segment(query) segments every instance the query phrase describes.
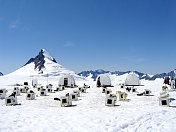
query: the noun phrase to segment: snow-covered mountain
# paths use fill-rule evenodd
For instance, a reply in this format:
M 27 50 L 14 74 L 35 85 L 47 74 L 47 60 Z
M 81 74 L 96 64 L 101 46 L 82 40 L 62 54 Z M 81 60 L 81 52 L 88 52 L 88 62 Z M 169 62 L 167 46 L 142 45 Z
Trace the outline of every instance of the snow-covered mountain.
M 81 76 L 88 77 L 90 74 L 95 81 L 97 77 L 97 76 L 101 74 L 105 74 L 105 73 L 113 75 L 118 75 L 118 76 L 126 74 L 132 72 L 136 73 L 139 77 L 141 79 L 150 80 L 154 80 L 158 78 L 163 78 L 167 76 L 171 76 L 169 77 L 174 78 L 175 76 L 174 70 L 170 72 L 166 73 L 157 74 L 153 75 L 147 74 L 141 72 L 135 71 L 128 71 L 124 72 L 116 71 L 115 72 L 107 71 L 101 69 L 93 71 L 92 70 L 88 71 L 83 71 L 77 74 L 79 75 L 83 75 Z
M 0 72 L 0 76 L 2 76 L 4 74 Z
M 114 74 L 119 76 L 122 75 L 132 72 L 136 73 L 139 77 L 141 79 L 150 80 L 154 80 L 158 78 L 163 78 L 167 76 L 171 76 L 171 78 L 174 78 L 175 76 L 174 70 L 170 72 L 166 73 L 157 74 L 153 75 L 147 74 L 141 72 L 135 71 L 128 71 L 124 72 L 116 71 L 115 72 L 107 71 L 101 69 L 93 71 L 92 70 L 88 71 L 84 71 L 77 74 L 79 75 L 83 75 L 81 76 L 87 77 L 91 74 L 92 77 L 95 81 L 98 75 L 107 73 L 113 75 L 114 75 Z
M 146 77 L 146 80 L 154 80 L 158 78 L 163 78 L 167 76 L 171 76 L 169 77 L 174 78 L 175 76 L 174 69 L 173 71 L 166 73 L 157 74 L 153 76 L 148 79 Z
M 116 72 L 107 71 L 100 69 L 99 70 L 91 71 L 93 70 L 88 71 L 84 71 L 77 74 L 85 77 L 87 77 L 91 74 L 93 79 L 96 80 L 97 76 L 101 74 L 105 74 L 116 75 L 120 76 L 126 74 L 130 74 L 128 73 L 133 72 L 138 75 L 139 75 L 140 80 L 141 79 L 145 79 L 150 80 L 148 79 L 154 76 L 147 74 L 136 71 L 125 71 L 127 72 L 115 71 Z
M 35 58 L 30 58 L 29 60 L 24 66 L 17 70 L 12 73 L 8 74 L 11 75 L 23 75 L 34 76 L 38 75 L 43 76 L 60 76 L 62 74 L 69 74 L 73 76 L 74 76 L 74 78 L 84 79 L 85 78 L 81 77 L 75 73 L 75 72 L 68 69 L 57 63 L 55 59 L 44 49 L 43 48 Z

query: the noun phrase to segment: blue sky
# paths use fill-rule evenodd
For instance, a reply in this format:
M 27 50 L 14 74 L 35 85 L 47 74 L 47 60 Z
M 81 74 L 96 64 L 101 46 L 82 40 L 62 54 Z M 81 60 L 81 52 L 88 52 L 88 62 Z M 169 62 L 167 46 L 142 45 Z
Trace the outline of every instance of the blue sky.
M 0 0 L 0 67 L 0 71 L 6 74 L 11 72 L 19 68 L 27 62 L 31 57 L 35 57 L 41 49 L 45 49 L 62 65 L 77 72 L 88 70 L 102 69 L 114 71 L 117 70 L 123 71 L 132 70 L 136 70 L 147 73 L 152 73 L 152 74 L 171 71 L 176 68 L 175 54 L 176 46 L 176 0 Z

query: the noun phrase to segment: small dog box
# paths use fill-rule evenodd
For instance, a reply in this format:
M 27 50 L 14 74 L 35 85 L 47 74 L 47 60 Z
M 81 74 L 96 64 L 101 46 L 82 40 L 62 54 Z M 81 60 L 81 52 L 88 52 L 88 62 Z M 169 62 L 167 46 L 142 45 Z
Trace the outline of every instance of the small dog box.
M 5 99 L 5 98 L 7 91 L 6 89 L 0 89 L 0 99 Z
M 107 106 L 115 106 L 115 98 L 113 97 L 106 97 L 105 104 Z
M 24 82 L 24 85 L 28 86 L 28 82 Z
M 151 91 L 147 89 L 145 89 L 144 95 L 147 96 L 149 96 L 151 93 Z
M 82 93 L 86 93 L 86 88 L 82 88 L 81 91 Z
M 64 96 L 60 98 L 60 101 L 61 107 L 67 107 L 72 106 L 72 101 L 69 96 Z
M 46 96 L 47 94 L 46 93 L 46 89 L 41 89 L 40 92 L 40 96 Z
M 80 97 L 80 91 L 78 90 L 73 90 L 73 93 L 77 94 L 78 97 Z
M 35 93 L 27 93 L 26 98 L 26 100 L 35 100 Z
M 78 101 L 78 97 L 77 93 L 72 93 L 71 95 L 70 93 L 70 97 L 72 101 Z
M 10 106 L 17 105 L 17 99 L 15 95 L 15 97 L 13 96 L 9 96 L 11 97 L 6 97 L 5 102 L 6 106 Z
M 4 93 L 0 93 L 0 99 L 5 99 L 6 94 Z
M 159 98 L 159 104 L 160 106 L 164 106 L 169 107 L 170 106 L 170 102 L 168 98 Z
M 20 91 L 19 87 L 15 87 L 13 91 L 13 93 L 17 94 L 16 95 L 16 96 L 20 96 Z
M 37 88 L 38 84 L 38 80 L 37 79 L 33 79 L 35 80 L 32 80 L 32 84 L 33 88 Z

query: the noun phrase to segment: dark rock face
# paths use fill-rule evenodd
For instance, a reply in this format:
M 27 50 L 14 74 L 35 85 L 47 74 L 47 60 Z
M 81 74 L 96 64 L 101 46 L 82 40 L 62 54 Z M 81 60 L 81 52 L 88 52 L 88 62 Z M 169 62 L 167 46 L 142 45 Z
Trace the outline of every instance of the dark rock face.
M 3 73 L 0 72 L 0 76 L 3 76 Z
M 34 62 L 35 66 L 35 69 L 38 69 L 40 72 L 42 68 L 45 68 L 44 64 L 45 62 L 44 58 L 46 57 L 43 55 L 43 52 L 45 51 L 41 50 L 38 55 L 34 58 L 31 58 L 25 65 L 29 64 L 33 62 Z M 56 63 L 57 63 L 55 59 L 51 60 Z

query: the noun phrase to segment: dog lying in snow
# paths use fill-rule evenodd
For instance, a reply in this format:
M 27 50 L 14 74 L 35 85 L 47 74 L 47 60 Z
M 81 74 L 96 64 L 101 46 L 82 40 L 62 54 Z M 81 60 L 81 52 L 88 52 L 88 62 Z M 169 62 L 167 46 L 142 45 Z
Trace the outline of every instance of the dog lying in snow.
M 137 94 L 137 96 L 144 96 L 145 92 Z
M 159 99 L 160 98 L 165 98 L 169 97 L 169 93 L 165 92 L 164 92 L 160 93 Z
M 117 94 L 121 93 L 121 91 L 116 91 L 116 95 Z

